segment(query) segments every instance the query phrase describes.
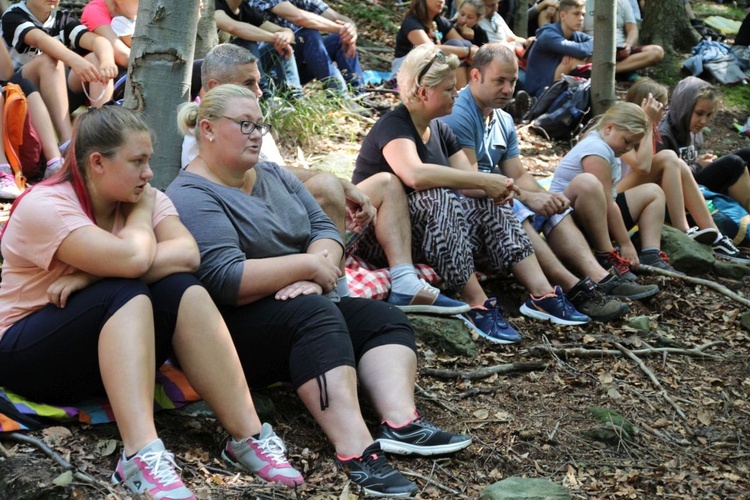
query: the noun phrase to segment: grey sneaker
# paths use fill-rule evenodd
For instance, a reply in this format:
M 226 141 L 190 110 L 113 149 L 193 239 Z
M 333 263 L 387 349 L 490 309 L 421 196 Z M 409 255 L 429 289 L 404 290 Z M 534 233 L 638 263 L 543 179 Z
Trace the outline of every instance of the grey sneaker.
M 633 300 L 646 298 L 654 295 L 660 291 L 658 285 L 652 284 L 639 284 L 615 275 L 610 274 L 609 276 L 600 281 L 597 285 L 600 290 L 607 295 L 617 298 L 621 298 Z
M 640 264 L 647 265 L 678 274 L 685 275 L 682 273 L 673 268 L 669 263 L 669 259 L 665 252 L 658 250 L 647 250 L 640 253 Z
M 591 279 L 587 277 L 577 283 L 566 295 L 568 299 L 576 309 L 596 321 L 605 322 L 611 321 L 620 318 L 629 312 L 629 306 L 603 293 Z
M 157 439 L 142 449 L 128 461 L 124 456 L 118 461 L 117 466 L 112 478 L 113 484 L 121 484 L 137 494 L 144 494 L 151 498 L 159 500 L 188 500 L 196 498 L 194 494 L 186 488 L 177 472 L 178 468 L 175 463 L 173 455 L 166 451 L 162 441 Z
M 737 263 L 746 264 L 750 264 L 750 259 L 746 256 L 738 249 L 734 245 L 732 241 L 729 237 L 722 235 L 720 239 L 711 245 L 711 247 L 716 257 L 722 259 Z
M 230 438 L 221 454 L 223 459 L 232 465 L 252 472 L 265 481 L 280 483 L 292 488 L 305 482 L 300 472 L 290 465 L 285 456 L 286 448 L 283 442 L 274 432 L 270 424 L 264 422 L 258 439 L 250 438 L 244 441 L 237 442 Z

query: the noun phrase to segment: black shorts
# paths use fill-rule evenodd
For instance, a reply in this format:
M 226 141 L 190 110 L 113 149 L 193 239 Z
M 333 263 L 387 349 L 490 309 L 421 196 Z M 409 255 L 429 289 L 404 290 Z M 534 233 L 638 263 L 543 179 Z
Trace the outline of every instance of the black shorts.
M 621 214 L 627 230 L 629 231 L 637 225 L 633 219 L 628 205 L 625 192 L 617 194 L 615 201 L 620 210 Z

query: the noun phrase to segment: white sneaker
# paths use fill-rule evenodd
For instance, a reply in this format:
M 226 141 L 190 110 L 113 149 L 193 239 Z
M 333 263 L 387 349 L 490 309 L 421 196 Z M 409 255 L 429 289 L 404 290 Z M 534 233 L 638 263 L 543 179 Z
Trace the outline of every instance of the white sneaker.
M 16 183 L 13 175 L 2 171 L 0 171 L 0 198 L 7 199 L 15 199 L 20 196 L 21 192 Z

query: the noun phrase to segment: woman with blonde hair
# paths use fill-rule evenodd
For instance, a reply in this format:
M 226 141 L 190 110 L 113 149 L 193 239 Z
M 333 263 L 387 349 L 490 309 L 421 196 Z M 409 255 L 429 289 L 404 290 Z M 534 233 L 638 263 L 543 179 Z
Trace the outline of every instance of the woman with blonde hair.
M 649 183 L 636 186 L 618 194 L 615 188 L 622 176 L 619 158 L 633 149 L 643 138 L 650 125 L 645 111 L 638 105 L 631 103 L 617 102 L 590 126 L 591 131 L 565 156 L 555 170 L 550 191 L 563 193 L 568 197 L 574 210 L 573 215 L 593 246 L 596 256 L 603 266 L 613 268 L 623 276 L 635 278 L 630 271 L 641 263 L 673 271 L 660 247 L 665 208 L 665 194 L 657 184 Z M 598 179 L 600 188 L 579 190 L 571 182 L 577 175 L 593 175 Z M 630 239 L 629 232 L 637 223 L 640 230 L 642 249 L 639 255 Z M 619 248 L 612 246 L 613 239 Z M 577 203 L 584 198 L 587 203 Z
M 687 236 L 711 247 L 717 257 L 732 261 L 743 263 L 750 262 L 733 244 L 731 239 L 721 234 L 708 209 L 702 193 L 687 164 L 672 150 L 666 149 L 657 152 L 657 145 L 660 141 L 658 125 L 663 116 L 668 100 L 667 88 L 655 81 L 648 78 L 640 78 L 627 92 L 626 101 L 640 105 L 645 111 L 649 119 L 649 125 L 640 145 L 622 156 L 623 178 L 617 186 L 617 192 L 621 193 L 635 186 L 650 182 L 660 185 L 665 194 L 667 210 L 672 226 L 684 232 Z M 686 208 L 697 225 L 691 227 L 687 219 Z
M 289 382 L 335 447 L 338 462 L 364 493 L 380 496 L 410 496 L 418 488 L 389 465 L 383 452 L 426 455 L 453 453 L 470 445 L 471 438 L 443 431 L 425 421 L 417 412 L 413 396 L 417 359 L 413 331 L 405 315 L 396 307 L 383 302 L 340 296 L 336 291 L 343 248 L 340 234 L 296 176 L 272 163 L 258 162 L 262 136 L 269 131 L 254 93 L 237 85 L 220 85 L 206 93 L 199 104 L 186 102 L 178 111 L 178 123 L 183 133 L 195 133 L 200 154 L 180 173 L 167 190 L 191 234 L 196 238 L 202 259 L 197 274 L 219 306 L 230 331 L 250 387 L 264 387 L 275 382 Z M 357 379 L 370 398 L 381 422 L 378 439 L 374 441 L 362 417 L 357 395 Z
M 356 162 L 353 180 L 362 191 L 369 195 L 378 186 L 377 175 L 396 175 L 407 191 L 410 220 L 414 254 L 414 261 L 430 264 L 443 279 L 448 289 L 459 294 L 462 301 L 473 307 L 467 315 L 480 334 L 492 342 L 512 343 L 521 341 L 520 334 L 503 319 L 495 299 L 489 299 L 476 278 L 475 271 L 479 264 L 496 274 L 513 274 L 530 293 L 530 298 L 520 307 L 523 315 L 567 325 L 587 324 L 591 319 L 577 310 L 567 300 L 559 286 L 552 286 L 543 274 L 526 233 L 510 207 L 514 192 L 513 180 L 502 175 L 475 171 L 450 128 L 435 119 L 450 114 L 457 94 L 455 85 L 458 60 L 454 55 L 447 56 L 437 47 L 425 45 L 415 48 L 406 58 L 397 77 L 402 104 L 379 120 L 365 138 Z M 384 251 L 371 233 L 361 238 L 357 253 L 366 260 L 376 263 L 384 261 Z
M 148 161 L 153 153 L 150 130 L 132 110 L 108 106 L 81 114 L 75 124 L 71 150 L 60 174 L 29 189 L 18 199 L 2 235 L 3 268 L 0 289 L 0 385 L 27 398 L 48 403 L 73 404 L 90 397 L 104 395 L 108 397 L 125 447 L 111 479 L 138 494 L 171 499 L 196 498 L 181 482 L 174 459 L 157 436 L 153 420 L 155 369 L 173 354 L 193 387 L 208 403 L 231 436 L 222 452 L 235 466 L 256 472 L 261 478 L 291 486 L 302 483 L 302 476 L 286 462 L 284 445 L 268 424 L 260 423 L 226 326 L 205 289 L 192 274 L 199 264 L 198 248 L 168 198 L 147 183 L 154 176 Z

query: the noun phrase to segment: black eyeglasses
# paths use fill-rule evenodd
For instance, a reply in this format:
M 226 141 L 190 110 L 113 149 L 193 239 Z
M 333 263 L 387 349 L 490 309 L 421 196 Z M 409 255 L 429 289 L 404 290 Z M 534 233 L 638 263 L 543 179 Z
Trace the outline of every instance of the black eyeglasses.
M 436 60 L 438 60 L 442 63 L 446 63 L 446 56 L 442 51 L 438 51 L 429 62 L 429 63 L 425 65 L 418 75 L 417 82 L 418 85 L 421 86 L 421 81 L 423 77 L 424 77 Z
M 272 130 L 272 126 L 267 123 L 255 123 L 245 120 L 243 120 L 223 115 L 218 116 L 227 119 L 239 125 L 241 133 L 245 135 L 250 135 L 256 130 L 260 131 L 261 135 L 265 135 Z

